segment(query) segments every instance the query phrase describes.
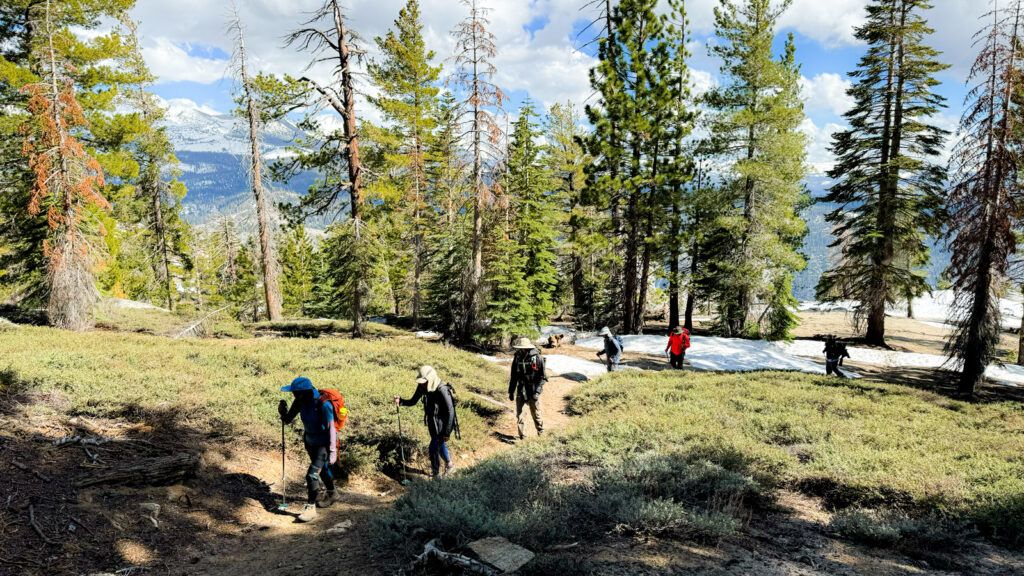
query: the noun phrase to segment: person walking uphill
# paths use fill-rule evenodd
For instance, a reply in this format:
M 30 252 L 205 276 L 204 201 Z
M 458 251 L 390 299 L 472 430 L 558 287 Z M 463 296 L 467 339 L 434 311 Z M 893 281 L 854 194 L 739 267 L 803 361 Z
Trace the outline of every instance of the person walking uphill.
M 690 347 L 690 338 L 689 331 L 680 326 L 676 326 L 669 336 L 666 351 L 670 356 L 670 364 L 673 369 L 682 369 L 684 362 L 686 350 Z
M 320 484 L 326 489 L 326 496 L 320 506 L 327 507 L 337 501 L 333 469 L 337 466 L 340 443 L 338 434 L 347 414 L 342 396 L 335 390 L 318 390 L 309 379 L 301 376 L 296 378 L 287 386 L 280 388 L 285 392 L 291 392 L 294 398 L 290 408 L 285 400 L 280 401 L 278 409 L 282 422 L 289 425 L 299 415 L 304 428 L 304 445 L 311 462 L 306 474 L 307 502 L 298 517 L 299 522 L 308 522 L 317 518 L 317 500 Z
M 452 388 L 449 384 L 442 382 L 435 369 L 430 366 L 422 366 L 418 369 L 416 381 L 417 387 L 413 397 L 407 400 L 394 396 L 395 404 L 408 407 L 416 405 L 422 398 L 424 409 L 424 421 L 431 438 L 429 452 L 433 479 L 439 478 L 441 460 L 446 464 L 442 475 L 446 476 L 453 468 L 447 442 L 453 432 L 458 436 L 458 423 Z
M 604 355 L 608 372 L 613 372 L 617 370 L 621 361 L 623 351 L 623 347 L 621 339 L 612 333 L 608 327 L 603 327 L 599 333 L 604 339 L 604 349 L 596 354 L 600 357 Z
M 545 373 L 545 364 L 540 352 L 528 338 L 523 337 L 516 340 L 513 346 L 515 353 L 512 365 L 509 387 L 509 401 L 516 401 L 516 413 L 518 433 L 520 441 L 525 438 L 525 408 L 529 407 L 538 436 L 543 433 L 543 423 L 540 400 L 540 396 L 547 381 Z

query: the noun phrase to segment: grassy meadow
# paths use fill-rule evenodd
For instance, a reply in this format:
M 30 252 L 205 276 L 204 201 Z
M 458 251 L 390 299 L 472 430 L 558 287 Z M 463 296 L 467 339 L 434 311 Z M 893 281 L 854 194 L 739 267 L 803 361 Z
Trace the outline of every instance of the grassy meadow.
M 393 544 L 403 542 L 419 528 L 457 541 L 496 533 L 533 547 L 603 536 L 610 531 L 647 534 L 671 534 L 695 540 L 715 540 L 737 531 L 752 512 L 772 506 L 777 491 L 784 488 L 820 497 L 835 514 L 832 529 L 850 538 L 875 544 L 944 548 L 976 530 L 997 541 L 1019 546 L 1024 540 L 1024 409 L 1017 403 L 970 404 L 911 389 L 794 373 L 688 374 L 622 372 L 583 387 L 570 398 L 568 410 L 579 417 L 574 426 L 516 451 L 494 457 L 446 483 L 415 486 L 378 525 L 382 539 Z M 442 501 L 453 513 L 446 515 L 428 513 Z
M 279 399 L 291 397 L 279 391 L 297 375 L 309 376 L 318 387 L 341 390 L 351 414 L 344 435 L 352 449 L 366 458 L 376 458 L 371 446 L 397 440 L 393 395 L 410 396 L 415 389 L 414 370 L 421 364 L 433 364 L 445 380 L 453 382 L 459 396 L 463 443 L 472 446 L 483 442 L 487 429 L 485 418 L 494 414 L 494 407 L 473 397 L 471 390 L 483 394 L 503 392 L 507 381 L 501 369 L 471 353 L 412 338 L 354 340 L 347 338 L 172 339 L 141 334 L 98 331 L 84 334 L 24 326 L 0 330 L 0 389 L 45 401 L 22 402 L 23 411 L 137 419 L 157 411 L 169 413 L 198 430 L 220 436 L 242 437 L 268 447 L 279 442 L 280 431 L 276 408 Z M 403 410 L 407 437 L 425 442 L 421 408 Z

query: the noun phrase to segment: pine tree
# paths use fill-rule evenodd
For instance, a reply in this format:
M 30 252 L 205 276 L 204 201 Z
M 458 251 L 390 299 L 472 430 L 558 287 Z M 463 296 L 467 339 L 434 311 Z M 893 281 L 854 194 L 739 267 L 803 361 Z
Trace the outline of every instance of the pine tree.
M 792 312 L 793 296 L 784 292 L 794 273 L 806 264 L 797 250 L 807 227 L 798 214 L 798 207 L 806 194 L 801 183 L 805 175 L 805 137 L 798 129 L 804 117 L 798 89 L 799 72 L 792 35 L 787 39 L 782 56 L 776 59 L 771 51 L 778 20 L 789 5 L 787 0 L 774 7 L 770 0 L 747 0 L 737 3 L 721 0 L 715 11 L 716 33 L 723 41 L 711 47 L 710 52 L 721 59 L 724 84 L 706 95 L 710 118 L 710 149 L 730 167 L 724 189 L 731 193 L 726 201 L 738 210 L 717 220 L 721 228 L 712 289 L 718 305 L 719 327 L 727 335 L 759 334 L 775 338 L 786 334 L 794 318 Z M 759 303 L 764 311 L 750 324 L 755 304 Z
M 428 268 L 430 272 L 425 283 L 424 313 L 431 326 L 449 338 L 456 339 L 462 330 L 461 322 L 466 308 L 467 274 L 471 267 L 471 211 L 468 207 L 472 201 L 470 184 L 467 180 L 467 164 L 462 157 L 459 143 L 461 131 L 459 106 L 453 95 L 445 92 L 435 113 L 435 123 L 438 128 L 431 143 L 426 166 L 430 203 L 438 215 L 436 224 L 427 231 L 426 238 Z
M 191 262 L 188 250 L 190 229 L 181 216 L 182 202 L 187 192 L 184 184 L 179 180 L 178 162 L 164 128 L 159 125 L 165 115 L 155 96 L 147 90 L 155 79 L 146 67 L 138 41 L 136 24 L 126 14 L 121 20 L 127 31 L 126 44 L 128 51 L 125 68 L 138 82 L 126 90 L 125 101 L 133 110 L 139 126 L 138 133 L 129 147 L 138 166 L 137 178 L 130 180 L 136 191 L 130 203 L 134 205 L 125 219 L 119 218 L 123 227 L 131 225 L 138 230 L 140 242 L 135 251 L 141 255 L 140 260 L 126 267 L 147 279 L 139 290 L 128 291 L 128 297 L 148 299 L 174 310 L 178 291 L 175 282 L 180 281 L 187 275 Z M 155 286 L 149 286 L 151 277 Z
M 313 53 L 317 61 L 329 61 L 334 64 L 330 74 L 337 85 L 323 85 L 308 77 L 301 77 L 297 83 L 289 83 L 288 88 L 294 95 L 296 86 L 307 85 L 313 88 L 322 100 L 342 120 L 342 130 L 332 134 L 312 150 L 305 150 L 292 162 L 292 166 L 308 168 L 317 167 L 324 168 L 321 178 L 304 200 L 305 207 L 313 206 L 316 211 L 322 213 L 330 209 L 343 191 L 348 191 L 349 203 L 351 249 L 355 262 L 368 263 L 374 239 L 367 237 L 363 215 L 365 196 L 358 124 L 356 114 L 356 98 L 353 60 L 362 53 L 344 15 L 340 0 L 326 0 L 304 27 L 290 34 L 287 41 Z M 354 276 L 344 283 L 351 288 L 351 296 L 345 299 L 350 305 L 354 337 L 362 337 L 364 333 L 364 319 L 368 288 L 364 281 L 363 270 L 356 268 Z M 308 115 L 301 127 L 312 128 L 318 124 L 313 115 Z
M 971 69 L 969 79 L 978 83 L 970 92 L 967 106 L 960 123 L 960 137 L 950 164 L 954 175 L 949 200 L 949 210 L 953 217 L 950 225 L 953 235 L 951 264 L 948 272 L 954 288 L 954 304 L 952 315 L 957 327 L 947 345 L 948 352 L 962 363 L 959 392 L 970 397 L 983 382 L 985 370 L 994 357 L 1001 332 L 999 294 L 1008 284 L 1009 257 L 1017 250 L 1014 226 L 1019 223 L 1024 195 L 1020 184 L 1019 159 L 1024 149 L 1021 128 L 1023 120 L 1020 105 L 1021 34 L 1024 23 L 1024 7 L 1019 0 L 1015 0 L 1007 6 L 991 12 L 992 24 L 978 35 L 980 51 Z
M 400 241 L 412 240 L 412 319 L 414 327 L 419 325 L 423 297 L 421 285 L 426 263 L 425 237 L 427 228 L 432 225 L 427 198 L 426 156 L 430 148 L 435 122 L 434 110 L 438 103 L 439 89 L 437 85 L 441 67 L 430 64 L 435 54 L 426 48 L 422 33 L 419 4 L 418 0 L 408 0 L 394 24 L 395 29 L 376 39 L 376 43 L 382 54 L 382 58 L 371 62 L 368 68 L 370 77 L 380 90 L 379 95 L 370 98 L 371 102 L 380 109 L 389 125 L 387 131 L 394 149 L 387 162 L 398 170 L 389 172 L 390 177 L 396 180 L 404 193 L 399 210 L 399 218 L 406 221 L 411 237 L 399 236 Z
M 457 46 L 454 58 L 455 70 L 451 82 L 462 91 L 463 99 L 461 108 L 466 117 L 464 132 L 471 142 L 473 202 L 473 219 L 470 266 L 465 285 L 464 308 L 459 337 L 466 342 L 471 340 L 478 324 L 478 310 L 481 305 L 481 288 L 484 271 L 483 253 L 484 247 L 484 233 L 483 224 L 490 194 L 487 184 L 486 163 L 498 141 L 501 131 L 489 109 L 501 106 L 505 98 L 503 93 L 492 80 L 497 70 L 492 62 L 497 54 L 495 38 L 488 30 L 487 10 L 482 4 L 482 0 L 463 0 L 470 13 L 452 32 Z
M 851 128 L 835 134 L 832 149 L 838 161 L 828 175 L 836 181 L 822 201 L 839 204 L 826 218 L 835 226 L 842 257 L 837 266 L 823 274 L 818 287 L 819 299 L 854 299 L 860 302 L 856 317 L 859 324 L 866 322 L 866 341 L 883 346 L 885 335 L 885 308 L 909 294 L 920 294 L 926 289 L 925 278 L 912 265 L 927 262 L 929 250 L 922 236 L 937 233 L 943 221 L 942 200 L 945 170 L 938 162 L 946 132 L 934 125 L 934 118 L 942 108 L 944 99 L 933 91 L 938 84 L 934 75 L 948 67 L 938 61 L 938 52 L 923 43 L 932 31 L 922 14 L 932 6 L 928 0 L 875 0 L 867 6 L 867 22 L 856 30 L 855 36 L 869 46 L 851 77 L 855 82 L 848 92 L 856 104 L 844 115 Z
M 541 161 L 541 149 L 538 143 L 541 132 L 534 122 L 536 114 L 531 103 L 527 101 L 522 107 L 513 129 L 509 145 L 505 191 L 510 198 L 514 208 L 515 238 L 524 259 L 523 276 L 528 290 L 526 299 L 534 326 L 546 325 L 554 311 L 554 298 L 558 283 L 556 244 L 560 215 L 558 211 L 558 199 L 552 194 L 552 181 L 549 173 Z
M 554 181 L 553 185 L 561 202 L 561 209 L 564 214 L 561 230 L 562 244 L 561 285 L 571 301 L 571 308 L 575 323 L 581 327 L 592 328 L 598 324 L 597 311 L 599 289 L 606 284 L 602 271 L 607 268 L 601 261 L 607 250 L 608 241 L 604 233 L 608 220 L 585 194 L 585 169 L 590 163 L 590 158 L 583 149 L 581 143 L 586 134 L 581 126 L 582 120 L 577 108 L 570 102 L 554 104 L 548 114 L 545 135 L 548 145 L 544 159 Z
M 305 224 L 297 223 L 285 228 L 281 245 L 280 254 L 283 283 L 283 310 L 286 315 L 303 317 L 307 316 L 307 307 L 313 298 L 314 278 L 316 271 L 315 252 L 314 247 L 306 233 Z
M 63 51 L 68 45 L 60 41 L 63 5 L 47 0 L 30 8 L 30 24 L 37 34 L 32 40 L 30 56 L 38 81 L 22 87 L 29 97 L 27 108 L 32 120 L 26 128 L 23 150 L 35 178 L 28 208 L 30 215 L 45 214 L 49 229 L 43 248 L 47 261 L 48 312 L 50 323 L 56 327 L 81 331 L 91 326 L 91 309 L 95 296 L 95 267 L 99 257 L 94 237 L 102 231 L 90 229 L 97 213 L 109 209 L 109 204 L 99 191 L 104 184 L 102 169 L 75 135 L 75 131 L 86 124 L 83 110 L 76 97 L 75 76 L 77 69 L 72 63 L 72 56 Z

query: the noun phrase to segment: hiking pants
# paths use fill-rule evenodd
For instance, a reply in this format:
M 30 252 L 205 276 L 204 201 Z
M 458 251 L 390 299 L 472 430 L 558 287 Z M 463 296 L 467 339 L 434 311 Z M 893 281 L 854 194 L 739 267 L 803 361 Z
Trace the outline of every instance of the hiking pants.
M 670 364 L 673 369 L 682 369 L 684 363 L 685 353 L 679 354 L 670 353 Z
M 447 466 L 450 466 L 450 455 L 445 441 L 440 435 L 432 433 L 429 448 L 429 454 L 432 471 L 432 475 L 436 477 L 439 473 L 440 467 L 440 462 L 443 460 Z
M 826 375 L 830 375 L 834 374 L 845 379 L 845 375 L 838 369 L 839 359 L 826 359 Z
M 311 462 L 306 474 L 307 496 L 309 504 L 315 504 L 319 491 L 319 484 L 322 483 L 327 491 L 333 491 L 335 488 L 330 462 L 330 451 L 328 446 L 317 446 L 306 443 L 305 448 L 310 458 Z
M 538 397 L 528 401 L 523 395 L 517 395 L 516 400 L 516 414 L 519 439 L 523 439 L 525 435 L 526 418 L 525 417 L 525 408 L 528 406 L 538 435 L 543 434 L 543 425 L 540 398 Z
M 610 359 L 606 363 L 608 372 L 613 372 L 618 371 L 619 367 L 619 361 L 614 361 Z

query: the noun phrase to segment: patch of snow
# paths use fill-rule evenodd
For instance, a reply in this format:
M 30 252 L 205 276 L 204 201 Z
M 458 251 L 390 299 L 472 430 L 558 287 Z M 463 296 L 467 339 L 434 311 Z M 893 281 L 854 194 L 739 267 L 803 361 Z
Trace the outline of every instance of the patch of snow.
M 544 356 L 546 370 L 550 376 L 560 376 L 567 377 L 571 379 L 576 375 L 581 375 L 587 379 L 591 379 L 607 373 L 607 369 L 605 364 L 593 361 L 590 361 L 566 355 L 554 354 Z
M 937 323 L 945 325 L 949 322 L 954 295 L 952 290 L 934 290 L 931 294 L 926 294 L 913 300 L 914 319 L 927 323 Z M 999 299 L 999 306 L 1003 328 L 1018 328 L 1021 324 L 1021 319 L 1024 312 L 1022 308 L 1021 295 L 1016 294 Z M 831 303 L 825 303 L 814 301 L 799 302 L 798 310 L 805 311 L 829 312 L 833 311 L 854 312 L 859 302 L 853 301 L 839 301 Z M 906 317 L 906 303 L 888 307 L 887 314 L 896 317 Z
M 501 358 L 494 356 L 482 354 L 478 354 L 478 356 L 485 360 L 489 362 L 501 364 L 502 363 L 511 363 L 511 358 Z
M 434 331 L 418 331 L 414 334 L 417 338 L 428 339 L 439 338 L 443 335 Z
M 106 303 L 112 307 L 126 309 L 137 309 L 156 310 L 166 312 L 170 312 L 169 310 L 146 302 L 142 302 L 112 297 L 105 300 Z
M 548 336 L 556 334 L 560 334 L 573 335 L 579 333 L 570 327 L 560 326 L 549 326 L 540 327 L 540 332 L 542 336 Z
M 759 340 L 748 340 L 717 337 L 691 336 L 691 346 L 686 355 L 687 363 L 697 369 L 715 371 L 737 371 L 770 370 L 798 371 L 817 374 L 825 374 L 823 366 L 792 354 L 770 342 Z M 664 355 L 668 337 L 649 335 L 622 335 L 625 351 L 653 355 Z M 603 338 L 588 338 L 577 341 L 577 345 L 584 348 L 599 350 L 603 348 Z
M 798 311 L 827 312 L 839 311 L 844 312 L 853 312 L 857 306 L 857 302 L 853 301 L 819 302 L 817 301 L 805 301 L 798 304 Z
M 1004 365 L 991 364 L 986 370 L 985 374 L 987 378 L 997 381 L 1003 384 L 1016 387 L 1024 384 L 1024 367 L 1014 364 L 1002 364 Z

